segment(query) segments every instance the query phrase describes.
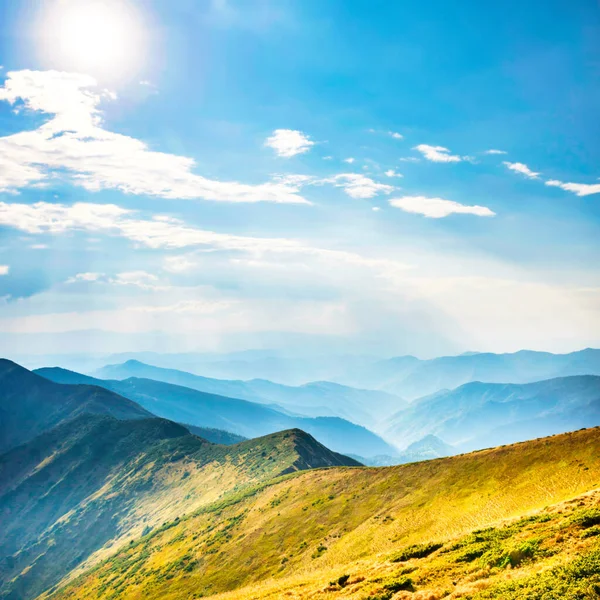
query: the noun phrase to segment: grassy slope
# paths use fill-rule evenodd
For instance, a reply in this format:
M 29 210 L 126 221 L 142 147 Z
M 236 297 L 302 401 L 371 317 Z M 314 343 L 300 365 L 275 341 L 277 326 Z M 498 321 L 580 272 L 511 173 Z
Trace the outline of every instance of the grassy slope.
M 298 469 L 330 465 L 355 464 L 351 460 L 331 452 L 304 433 L 297 430 L 283 432 L 229 446 L 214 445 L 188 433 L 183 427 L 160 419 L 121 421 L 108 417 L 83 415 L 0 457 L 0 598 L 20 599 L 33 597 L 56 583 L 70 571 L 91 557 L 89 562 L 110 554 L 134 537 L 139 537 L 146 528 L 152 528 L 219 499 L 224 495 Z
M 343 469 L 311 471 L 268 483 L 246 495 L 204 507 L 200 511 L 139 540 L 57 594 L 56 598 L 188 599 L 237 589 L 226 598 L 304 597 L 327 587 L 328 582 L 347 573 L 356 580 L 365 572 L 375 579 L 378 570 L 387 575 L 388 556 L 409 544 L 448 539 L 573 497 L 600 486 L 600 429 L 596 428 L 496 449 L 426 462 L 379 469 Z M 327 592 L 338 596 L 352 592 L 345 588 Z M 370 582 L 370 590 L 379 594 L 380 582 Z M 384 588 L 379 598 L 391 597 Z M 365 596 L 358 588 L 356 598 Z

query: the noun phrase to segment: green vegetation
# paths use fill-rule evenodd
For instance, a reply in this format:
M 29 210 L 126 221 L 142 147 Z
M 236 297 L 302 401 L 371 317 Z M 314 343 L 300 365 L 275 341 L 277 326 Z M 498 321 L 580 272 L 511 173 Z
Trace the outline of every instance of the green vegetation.
M 215 514 L 256 493 L 261 484 L 303 469 L 357 463 L 332 452 L 301 431 L 287 431 L 230 446 L 214 445 L 188 433 L 184 427 L 161 419 L 118 420 L 105 416 L 83 415 L 52 430 L 0 457 L 0 557 L 8 557 L 0 566 L 0 598 L 32 598 L 55 584 L 72 570 L 105 557 L 124 545 L 132 550 L 138 548 L 133 539 L 147 540 L 175 530 L 186 514 L 208 505 Z M 170 581 L 180 574 L 193 572 L 200 562 L 184 552 L 168 561 L 156 578 L 160 581 Z M 236 514 L 210 530 L 209 550 L 233 540 L 229 531 L 238 527 L 243 517 Z M 143 552 L 135 558 L 134 573 L 138 574 L 149 555 Z
M 295 598 L 351 598 L 357 600 L 389 599 L 488 598 L 544 598 L 532 592 L 544 585 L 545 578 L 585 577 L 580 589 L 595 585 L 594 555 L 600 539 L 593 535 L 582 537 L 582 532 L 592 531 L 600 504 L 598 494 L 579 495 L 600 486 L 599 429 L 593 429 L 445 459 L 378 469 L 334 469 L 309 471 L 262 483 L 236 496 L 230 495 L 142 538 L 76 579 L 54 595 L 56 600 L 117 598 L 125 600 L 173 600 L 211 595 L 223 600 Z

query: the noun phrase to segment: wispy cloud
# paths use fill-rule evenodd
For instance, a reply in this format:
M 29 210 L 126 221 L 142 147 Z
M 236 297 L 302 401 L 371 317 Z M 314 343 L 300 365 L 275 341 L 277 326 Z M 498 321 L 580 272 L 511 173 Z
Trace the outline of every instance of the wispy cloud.
M 403 177 L 403 175 L 397 172 L 393 169 L 390 169 L 384 172 L 384 174 L 388 177 Z
M 8 265 L 0 265 L 0 275 L 6 275 L 8 274 L 10 269 Z
M 347 157 L 349 158 L 343 159 L 343 162 L 350 164 L 354 163 L 355 162 L 355 158 L 351 157 Z
M 532 171 L 526 164 L 518 162 L 511 163 L 511 162 L 504 161 L 503 164 L 509 169 L 526 177 L 533 179 L 538 179 L 540 174 L 540 173 Z
M 159 278 L 155 275 L 141 270 L 134 271 L 118 273 L 115 277 L 110 279 L 109 283 L 126 286 L 131 286 L 146 290 L 153 290 L 168 289 L 168 287 L 159 285 Z
M 599 184 L 567 183 L 556 180 L 547 180 L 544 185 L 555 187 L 558 187 L 566 191 L 572 192 L 579 196 L 586 196 L 600 193 L 600 182 Z
M 88 203 L 78 203 L 69 205 L 40 202 L 32 205 L 0 202 L 0 225 L 8 226 L 32 234 L 60 234 L 71 231 L 81 231 L 125 238 L 137 244 L 153 249 L 171 250 L 195 248 L 247 253 L 255 256 L 267 253 L 290 256 L 313 257 L 335 262 L 376 269 L 389 273 L 408 268 L 405 264 L 392 260 L 364 257 L 356 253 L 309 246 L 295 239 L 241 236 L 200 229 L 188 225 L 177 219 L 162 215 L 155 216 L 151 219 L 144 219 L 137 216 L 137 212 L 114 205 L 104 205 Z M 192 265 L 191 261 L 184 259 L 174 259 L 181 261 L 171 263 L 171 272 L 183 272 Z
M 78 283 L 83 282 L 96 282 L 106 276 L 102 273 L 94 272 L 85 272 L 79 273 L 73 276 L 68 278 L 65 283 L 70 284 Z
M 200 199 L 231 202 L 247 202 L 308 203 L 300 194 L 297 187 L 275 182 L 252 185 L 208 179 L 192 172 L 195 164 L 192 158 L 150 150 L 141 140 L 109 131 L 103 127 L 100 102 L 113 100 L 117 97 L 110 92 L 97 90 L 96 81 L 89 76 L 55 71 L 18 71 L 8 73 L 8 78 L 0 89 L 0 99 L 14 105 L 20 100 L 26 109 L 51 115 L 48 121 L 36 129 L 0 137 L 0 191 L 11 192 L 30 185 L 44 185 L 55 179 L 66 179 L 72 184 L 93 192 L 105 189 L 114 189 L 130 194 L 155 196 L 172 199 Z
M 404 137 L 403 135 L 397 132 L 389 131 L 388 133 L 392 138 L 397 139 L 403 139 Z
M 373 197 L 380 193 L 388 194 L 395 190 L 393 186 L 376 182 L 372 179 L 362 174 L 346 173 L 337 175 L 321 181 L 331 183 L 336 187 L 342 187 L 346 194 L 354 198 L 368 199 Z
M 276 129 L 271 136 L 266 139 L 265 145 L 273 149 L 279 157 L 288 158 L 308 152 L 314 144 L 307 135 L 300 131 L 287 129 Z
M 506 155 L 507 153 L 506 151 L 495 149 L 491 149 L 484 151 L 484 154 L 491 155 Z
M 451 154 L 449 149 L 441 146 L 433 146 L 425 144 L 421 144 L 414 147 L 414 149 L 418 151 L 428 160 L 433 162 L 446 163 L 459 162 L 464 159 L 460 156 Z
M 435 197 L 431 198 L 423 196 L 406 196 L 389 200 L 390 205 L 406 212 L 420 214 L 430 218 L 441 218 L 446 217 L 452 214 L 470 214 L 478 216 L 494 216 L 495 213 L 486 207 L 476 205 L 470 206 L 464 205 L 457 202 Z

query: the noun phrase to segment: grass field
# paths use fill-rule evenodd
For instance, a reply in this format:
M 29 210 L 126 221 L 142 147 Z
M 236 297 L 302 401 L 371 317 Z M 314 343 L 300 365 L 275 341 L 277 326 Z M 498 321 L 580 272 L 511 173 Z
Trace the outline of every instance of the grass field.
M 444 597 L 519 598 L 588 598 L 594 595 L 522 596 L 537 585 L 536 578 L 565 579 L 582 578 L 592 587 L 599 560 L 594 525 L 582 528 L 574 522 L 576 511 L 595 510 L 599 499 L 594 493 L 537 515 L 547 507 L 570 500 L 600 487 L 600 430 L 596 428 L 449 458 L 387 468 L 345 468 L 323 469 L 285 476 L 223 499 L 146 535 L 55 594 L 55 598 L 189 599 L 218 594 L 221 599 L 340 597 L 386 600 L 393 597 L 438 598 Z M 421 557 L 402 560 L 402 553 L 415 544 Z M 518 573 L 524 588 L 520 591 L 511 575 Z M 487 532 L 471 533 L 491 527 Z M 522 519 L 507 525 L 507 520 Z M 596 594 L 591 587 L 585 593 Z

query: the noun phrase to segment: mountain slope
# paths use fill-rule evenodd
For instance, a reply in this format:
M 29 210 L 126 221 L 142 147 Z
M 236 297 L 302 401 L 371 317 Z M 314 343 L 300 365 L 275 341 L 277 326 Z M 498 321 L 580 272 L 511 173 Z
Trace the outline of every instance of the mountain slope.
M 397 396 L 381 391 L 354 388 L 335 383 L 323 381 L 309 383 L 299 386 L 288 386 L 261 379 L 255 379 L 246 381 L 213 379 L 182 371 L 151 366 L 135 360 L 130 360 L 122 364 L 108 365 L 96 372 L 98 378 L 124 380 L 132 377 L 148 379 L 170 383 L 209 393 L 263 403 L 280 405 L 291 411 L 307 416 L 338 416 L 362 425 L 373 426 L 383 417 L 396 411 L 407 404 Z
M 0 453 L 27 441 L 66 420 L 84 413 L 104 414 L 111 415 L 119 419 L 138 419 L 152 416 L 149 412 L 133 402 L 101 387 L 86 385 L 60 385 L 50 381 L 6 359 L 0 359 Z
M 110 389 L 106 381 L 57 367 L 44 367 L 34 370 L 33 372 L 56 383 L 67 384 L 84 384 L 93 385 Z M 246 437 L 220 429 L 183 424 L 191 433 L 214 443 L 230 445 L 244 441 Z
M 311 434 L 320 442 L 335 451 L 370 456 L 380 454 L 393 454 L 397 451 L 377 435 L 365 428 L 337 417 L 320 417 L 316 418 L 298 417 L 286 414 L 259 403 L 201 392 L 187 387 L 146 379 L 130 378 L 122 381 L 94 379 L 96 383 L 114 391 L 136 402 L 154 414 L 174 421 L 201 427 L 222 429 L 248 438 L 252 438 L 287 429 L 298 428 Z M 61 381 L 76 381 L 78 374 L 60 369 L 43 369 L 36 372 Z M 82 381 L 89 381 L 88 376 L 82 376 Z
M 115 548 L 131 537 L 218 499 L 227 493 L 303 469 L 337 466 L 358 466 L 358 462 L 330 451 L 304 432 L 292 430 L 230 446 L 215 445 L 190 434 L 184 427 L 162 419 L 120 421 L 108 416 L 83 415 L 69 421 L 0 457 L 0 598 L 15 599 L 34 597 L 105 546 Z
M 514 442 L 600 424 L 600 376 L 574 376 L 549 380 L 528 384 L 493 384 L 477 382 L 466 384 L 454 390 L 440 392 L 416 401 L 389 419 L 386 433 L 389 439 L 404 440 L 417 440 L 428 434 L 433 434 L 463 449 L 472 449 Z
M 364 386 L 388 391 L 410 400 L 431 394 L 443 389 L 453 389 L 466 383 L 477 381 L 493 383 L 527 383 L 560 377 L 591 374 L 600 376 L 600 349 L 586 349 L 568 354 L 556 354 L 524 350 L 509 354 L 472 353 L 455 356 L 441 357 L 429 360 L 419 360 L 413 357 L 399 357 L 373 363 L 340 375 L 335 380 L 349 385 Z
M 260 489 L 231 501 L 208 506 L 137 541 L 94 569 L 82 575 L 54 597 L 59 600 L 75 597 L 81 600 L 115 598 L 127 600 L 201 597 L 231 591 L 222 598 L 342 597 L 390 599 L 396 591 L 412 589 L 399 584 L 414 568 L 389 561 L 390 557 L 405 562 L 412 556 L 426 556 L 440 547 L 427 548 L 426 542 L 441 542 L 464 535 L 476 528 L 475 538 L 445 545 L 450 560 L 435 576 L 448 581 L 451 590 L 454 577 L 472 575 L 479 569 L 463 567 L 491 548 L 492 533 L 485 528 L 574 497 L 597 487 L 600 480 L 600 429 L 596 428 L 480 452 L 396 467 L 311 471 L 263 485 Z M 442 589 L 438 593 L 414 598 L 440 598 L 450 595 Z M 499 547 L 498 562 L 504 551 L 511 552 L 508 539 L 506 551 Z M 419 548 L 410 549 L 410 544 L 422 544 Z

